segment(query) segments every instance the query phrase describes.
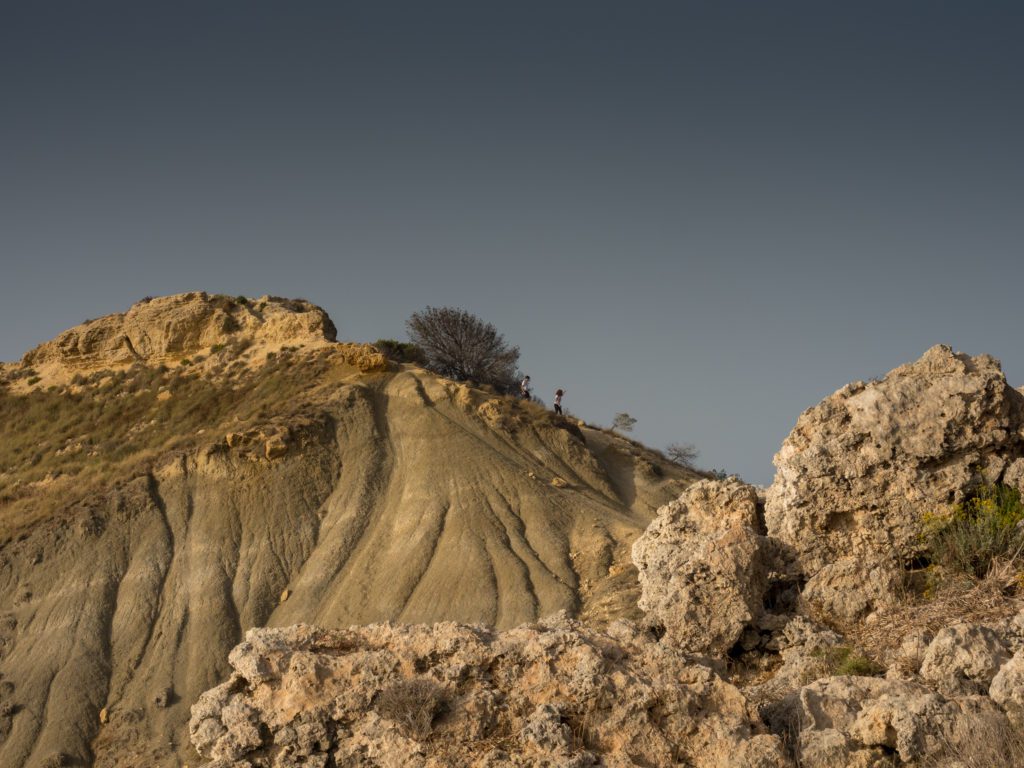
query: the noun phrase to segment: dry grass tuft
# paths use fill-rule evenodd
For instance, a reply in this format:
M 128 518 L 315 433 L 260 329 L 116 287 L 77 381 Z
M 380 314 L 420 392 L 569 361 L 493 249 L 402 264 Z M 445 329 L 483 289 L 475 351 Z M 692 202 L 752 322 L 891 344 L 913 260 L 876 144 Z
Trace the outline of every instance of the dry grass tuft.
M 376 712 L 382 717 L 396 723 L 408 737 L 418 740 L 424 740 L 431 734 L 434 721 L 446 708 L 446 696 L 443 688 L 430 678 L 415 678 L 396 682 L 378 693 L 375 705 Z
M 921 768 L 948 768 L 952 765 L 958 768 L 1024 768 L 1024 731 L 1005 720 L 988 717 L 968 717 L 957 723 L 953 733 L 944 735 L 940 752 L 932 757 L 924 759 L 921 763 Z
M 854 643 L 876 659 L 887 659 L 908 634 L 922 632 L 934 633 L 948 625 L 953 617 L 960 621 L 979 624 L 991 624 L 1012 617 L 1024 608 L 1024 601 L 1020 597 L 1022 564 L 1019 557 L 994 561 L 984 579 L 958 578 L 941 580 L 938 585 L 922 594 L 909 592 L 896 604 L 879 610 L 871 623 L 840 627 L 841 631 Z

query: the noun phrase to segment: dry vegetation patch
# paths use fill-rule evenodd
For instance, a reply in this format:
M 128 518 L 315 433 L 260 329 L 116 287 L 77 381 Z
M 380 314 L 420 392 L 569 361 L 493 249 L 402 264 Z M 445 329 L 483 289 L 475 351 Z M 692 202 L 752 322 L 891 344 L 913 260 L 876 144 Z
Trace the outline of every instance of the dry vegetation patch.
M 376 712 L 382 717 L 396 723 L 408 737 L 418 740 L 422 740 L 428 737 L 432 731 L 434 721 L 445 710 L 447 698 L 444 689 L 432 679 L 423 677 L 395 682 L 380 692 L 375 703 Z
M 146 470 L 170 451 L 185 450 L 222 438 L 224 433 L 251 424 L 285 423 L 301 415 L 320 398 L 318 388 L 336 368 L 346 376 L 355 372 L 345 355 L 331 356 L 330 350 L 304 351 L 296 347 L 277 352 L 261 367 L 253 370 L 241 357 L 241 350 L 225 349 L 218 351 L 212 368 L 200 369 L 195 359 L 176 367 L 136 365 L 119 371 L 100 371 L 77 376 L 66 385 L 20 392 L 0 387 L 0 538 L 118 481 Z

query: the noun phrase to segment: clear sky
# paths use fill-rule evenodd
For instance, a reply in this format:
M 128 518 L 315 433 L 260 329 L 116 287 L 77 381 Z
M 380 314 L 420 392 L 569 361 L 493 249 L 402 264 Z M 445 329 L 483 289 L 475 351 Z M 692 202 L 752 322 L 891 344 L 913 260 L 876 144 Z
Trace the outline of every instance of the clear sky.
M 566 388 L 565 406 L 590 421 L 607 424 L 619 410 L 637 417 L 636 437 L 658 448 L 673 440 L 696 443 L 702 466 L 726 468 L 762 484 L 772 477 L 771 457 L 802 411 L 850 380 L 874 377 L 940 343 L 1001 358 L 1011 382 L 1024 385 L 1024 253 L 1024 4 L 1017 2 L 712 0 L 661 2 L 137 2 L 4 3 L 0 15 L 0 359 L 10 360 L 82 319 L 124 309 L 139 297 L 191 290 L 305 297 L 327 308 L 345 339 L 404 338 L 404 318 L 426 305 L 458 305 L 494 322 L 523 352 L 522 365 L 548 403 L 556 386 Z

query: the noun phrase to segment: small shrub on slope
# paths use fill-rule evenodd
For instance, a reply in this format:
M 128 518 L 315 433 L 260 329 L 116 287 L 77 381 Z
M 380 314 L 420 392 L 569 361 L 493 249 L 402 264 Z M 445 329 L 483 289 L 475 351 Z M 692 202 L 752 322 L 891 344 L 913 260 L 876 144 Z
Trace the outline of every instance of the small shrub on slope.
M 445 706 L 444 692 L 440 685 L 428 678 L 417 678 L 397 682 L 382 690 L 377 696 L 375 707 L 379 715 L 394 722 L 411 738 L 422 740 L 430 735 L 435 718 L 442 712 Z
M 942 513 L 927 516 L 924 522 L 924 538 L 933 563 L 954 571 L 964 572 L 977 578 L 983 578 L 997 559 L 1015 559 L 1024 547 L 1024 504 L 1017 489 L 1002 485 L 984 485 L 972 497 Z
M 875 676 L 884 672 L 884 668 L 849 646 L 838 646 L 822 649 L 812 654 L 821 659 L 827 674 L 841 676 Z

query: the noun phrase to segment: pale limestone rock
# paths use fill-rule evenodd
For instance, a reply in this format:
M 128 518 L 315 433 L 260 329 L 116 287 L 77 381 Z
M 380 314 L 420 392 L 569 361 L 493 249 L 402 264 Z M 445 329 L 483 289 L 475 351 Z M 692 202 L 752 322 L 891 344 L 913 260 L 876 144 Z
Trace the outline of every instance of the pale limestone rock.
M 41 380 L 41 386 L 62 385 L 73 382 L 78 374 L 122 369 L 135 365 L 189 365 L 189 371 L 206 372 L 222 370 L 224 363 L 244 361 L 250 367 L 261 366 L 283 350 L 328 350 L 331 358 L 363 372 L 380 372 L 391 368 L 386 357 L 372 345 L 336 342 L 336 327 L 323 309 L 305 301 L 266 296 L 242 302 L 229 297 L 197 292 L 142 300 L 133 305 L 127 312 L 109 315 L 75 326 L 25 354 L 19 368 L 33 371 Z M 166 389 L 158 394 L 158 400 L 168 400 L 174 393 Z M 105 376 L 97 382 L 101 387 L 113 380 Z
M 1024 458 L 1020 458 L 1012 462 L 1007 468 L 1004 473 L 1003 482 L 1017 489 L 1024 495 Z
M 926 630 L 914 630 L 905 635 L 900 644 L 888 659 L 889 667 L 886 674 L 891 679 L 900 679 L 911 678 L 919 673 L 921 666 L 933 637 L 931 633 Z
M 970 757 L 973 765 L 988 765 L 1000 755 L 1005 755 L 1008 741 L 1013 738 L 1012 727 L 1005 715 L 991 700 L 983 697 L 944 698 L 920 683 L 865 677 L 842 676 L 822 679 L 804 687 L 773 713 L 773 728 L 796 734 L 795 743 L 802 768 L 832 768 L 836 766 L 887 766 L 892 764 L 892 751 L 904 762 L 953 766 L 953 758 Z M 988 740 L 978 744 L 978 732 L 988 734 Z
M 977 625 L 961 623 L 940 630 L 925 651 L 919 671 L 920 676 L 947 696 L 986 693 L 998 669 L 1010 658 L 1006 648 L 993 629 Z
M 268 438 L 265 443 L 265 457 L 269 460 L 282 457 L 288 453 L 289 447 L 284 435 L 277 434 Z
M 828 620 L 857 621 L 878 609 L 893 603 L 902 581 L 902 572 L 889 557 L 843 557 L 823 567 L 808 581 L 801 595 L 801 601 L 808 612 L 817 617 Z
M 1003 665 L 993 679 L 989 691 L 989 696 L 1007 712 L 1020 726 L 1024 728 L 1024 650 L 1016 652 L 1012 659 Z
M 843 643 L 842 637 L 833 631 L 822 627 L 802 616 L 791 616 L 776 634 L 772 644 L 779 652 L 782 663 L 768 680 L 747 689 L 748 695 L 756 700 L 768 702 L 771 707 L 812 681 L 831 675 L 832 670 L 828 662 L 830 652 Z
M 745 628 L 761 614 L 763 598 L 767 585 L 766 539 L 758 533 L 757 490 L 733 478 L 725 480 L 705 480 L 694 484 L 678 500 L 659 509 L 657 517 L 632 547 L 632 558 L 638 569 L 642 592 L 639 604 L 650 622 L 662 625 L 673 642 L 691 653 L 725 653 L 739 640 Z
M 85 371 L 134 363 L 174 362 L 207 350 L 218 344 L 229 344 L 236 341 L 274 346 L 285 344 L 315 346 L 336 341 L 336 329 L 326 312 L 309 302 L 267 297 L 241 304 L 227 297 L 211 295 L 203 291 L 144 300 L 136 303 L 125 313 L 108 315 L 70 329 L 26 354 L 22 363 L 44 370 L 55 366 L 71 370 Z
M 262 748 L 271 741 L 286 753 L 285 767 L 326 763 L 329 755 L 337 765 L 450 766 L 606 766 L 673 765 L 680 760 L 697 768 L 778 768 L 789 764 L 778 737 L 768 734 L 743 695 L 709 668 L 626 622 L 616 622 L 602 633 L 561 616 L 504 632 L 450 623 L 431 625 L 373 625 L 332 631 L 308 626 L 251 630 L 229 658 L 235 673 L 226 683 L 203 694 L 193 707 L 190 728 L 194 746 L 207 758 L 260 764 Z M 445 706 L 431 724 L 431 734 L 420 741 L 402 730 L 377 703 L 380 694 L 400 680 L 430 679 L 443 691 Z M 499 734 L 503 748 L 493 747 Z
M 809 579 L 843 557 L 890 558 L 898 564 L 920 553 L 922 516 L 961 499 L 977 482 L 999 480 L 1006 467 L 1024 454 L 1024 397 L 1008 385 L 997 361 L 986 355 L 974 357 L 955 353 L 947 346 L 935 346 L 916 362 L 896 369 L 879 381 L 850 384 L 802 414 L 775 458 L 777 473 L 767 494 L 765 516 L 768 534 L 792 548 Z M 865 580 L 867 594 L 850 599 L 859 608 L 873 601 L 885 580 Z

